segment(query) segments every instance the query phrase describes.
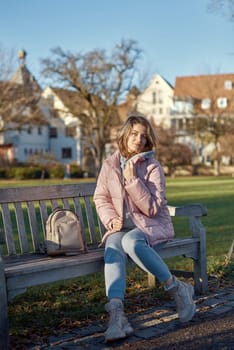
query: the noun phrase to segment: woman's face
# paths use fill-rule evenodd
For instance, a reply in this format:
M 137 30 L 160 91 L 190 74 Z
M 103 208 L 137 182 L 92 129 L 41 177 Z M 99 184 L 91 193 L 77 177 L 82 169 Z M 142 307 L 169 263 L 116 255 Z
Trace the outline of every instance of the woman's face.
M 127 147 L 128 153 L 132 156 L 139 153 L 143 152 L 145 148 L 145 146 L 147 142 L 147 130 L 145 126 L 141 124 L 134 124 L 130 133 L 127 140 Z

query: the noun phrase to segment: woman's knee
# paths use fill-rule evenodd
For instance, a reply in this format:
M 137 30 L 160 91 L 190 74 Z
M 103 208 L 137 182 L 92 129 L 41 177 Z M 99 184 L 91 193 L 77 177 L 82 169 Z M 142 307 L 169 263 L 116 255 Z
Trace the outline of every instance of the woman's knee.
M 130 231 L 129 233 L 125 234 L 125 235 L 122 240 L 122 246 L 124 251 L 129 255 L 131 255 L 131 253 L 137 253 L 139 248 L 140 250 L 143 244 L 144 246 L 146 243 L 146 241 L 143 233 L 139 232 Z
M 108 247 L 118 250 L 122 250 L 122 245 L 121 240 L 122 242 L 123 233 L 121 232 L 118 232 L 111 234 L 107 239 L 105 246 L 106 248 L 110 248 Z
M 126 259 L 126 253 L 125 253 L 121 250 L 116 249 L 112 247 L 107 247 L 105 250 L 104 256 L 104 260 L 106 264 L 121 263 L 121 262 L 125 263 Z
M 122 247 L 121 238 L 122 240 L 122 235 L 120 232 L 109 236 L 106 243 L 104 257 L 105 262 L 110 263 L 124 261 L 126 258 L 126 254 L 123 249 Z

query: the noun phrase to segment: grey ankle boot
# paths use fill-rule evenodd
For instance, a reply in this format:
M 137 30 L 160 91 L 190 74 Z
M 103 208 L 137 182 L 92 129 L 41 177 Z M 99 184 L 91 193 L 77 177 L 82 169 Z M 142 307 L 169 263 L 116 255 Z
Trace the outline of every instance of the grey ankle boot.
M 174 297 L 176 304 L 178 315 L 181 322 L 187 322 L 192 319 L 196 311 L 196 307 L 194 301 L 193 302 L 194 289 L 192 285 L 183 282 L 178 280 L 173 276 L 173 282 L 169 287 L 165 287 L 166 292 L 167 291 Z
M 123 308 L 123 304 L 121 300 L 111 300 L 110 302 L 105 305 L 105 310 L 109 313 L 110 317 L 108 327 L 105 333 L 105 338 L 106 342 L 113 341 L 124 338 L 133 333 L 133 329 L 128 321 L 127 317 L 124 314 Z

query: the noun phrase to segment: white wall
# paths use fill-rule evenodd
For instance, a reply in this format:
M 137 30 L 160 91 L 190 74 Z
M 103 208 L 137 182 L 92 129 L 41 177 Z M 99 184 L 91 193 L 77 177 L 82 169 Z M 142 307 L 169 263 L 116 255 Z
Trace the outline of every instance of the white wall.
M 142 113 L 149 118 L 153 118 L 155 123 L 158 125 L 162 125 L 165 127 L 170 127 L 171 111 L 173 104 L 173 89 L 169 83 L 159 75 L 157 74 L 152 80 L 148 86 L 143 93 L 138 96 L 137 103 L 137 107 L 138 111 Z

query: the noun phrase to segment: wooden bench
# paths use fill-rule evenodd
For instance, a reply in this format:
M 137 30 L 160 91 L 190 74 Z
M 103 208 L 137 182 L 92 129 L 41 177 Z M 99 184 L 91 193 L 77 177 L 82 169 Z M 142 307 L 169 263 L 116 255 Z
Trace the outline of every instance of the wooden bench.
M 103 270 L 103 248 L 97 247 L 105 230 L 96 215 L 92 199 L 96 183 L 90 183 L 70 184 L 66 183 L 61 185 L 40 186 L 0 189 L 0 224 L 1 244 L 0 267 L 0 350 L 9 349 L 8 320 L 8 302 L 16 296 L 24 292 L 28 287 L 90 274 Z M 194 265 L 193 277 L 196 293 L 205 293 L 208 287 L 207 280 L 206 257 L 206 237 L 205 230 L 200 220 L 208 212 L 201 204 L 195 204 L 182 207 L 169 207 L 171 216 L 188 216 L 191 236 L 180 238 L 176 238 L 172 241 L 166 243 L 161 249 L 159 253 L 164 258 L 182 255 L 193 259 Z M 51 211 L 58 207 L 62 207 L 72 209 L 79 215 L 88 247 L 88 253 L 72 256 L 48 257 L 44 251 L 45 225 L 46 220 Z

